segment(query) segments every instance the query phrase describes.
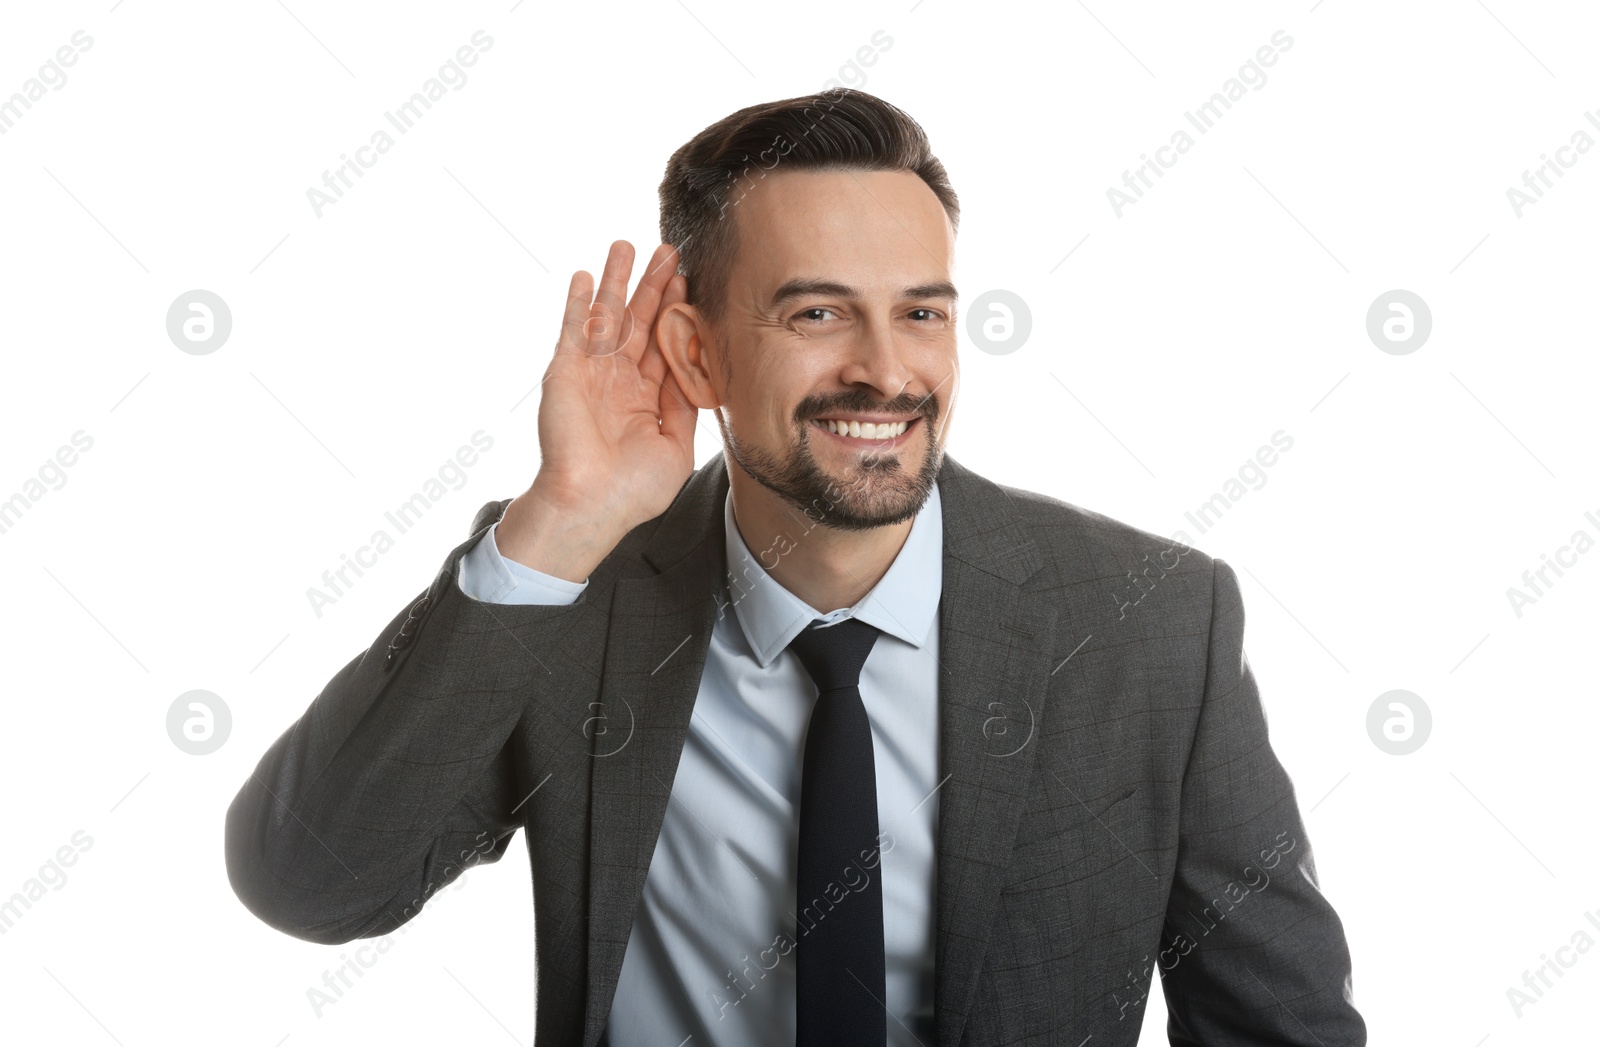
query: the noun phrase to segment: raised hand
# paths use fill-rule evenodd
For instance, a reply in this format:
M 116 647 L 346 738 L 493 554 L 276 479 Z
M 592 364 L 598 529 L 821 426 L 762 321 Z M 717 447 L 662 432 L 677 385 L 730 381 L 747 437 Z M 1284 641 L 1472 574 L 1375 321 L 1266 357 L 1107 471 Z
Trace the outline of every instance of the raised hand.
M 581 581 L 627 531 L 665 510 L 693 470 L 693 439 L 697 412 L 677 386 L 654 335 L 655 320 L 663 307 L 685 299 L 685 279 L 676 273 L 677 250 L 665 244 L 656 249 L 631 299 L 624 302 L 635 254 L 632 245 L 621 240 L 612 243 L 597 293 L 590 274 L 581 270 L 572 277 L 561 333 L 544 378 L 538 425 L 542 464 L 529 490 L 512 502 L 496 532 L 501 553 L 544 572 Z

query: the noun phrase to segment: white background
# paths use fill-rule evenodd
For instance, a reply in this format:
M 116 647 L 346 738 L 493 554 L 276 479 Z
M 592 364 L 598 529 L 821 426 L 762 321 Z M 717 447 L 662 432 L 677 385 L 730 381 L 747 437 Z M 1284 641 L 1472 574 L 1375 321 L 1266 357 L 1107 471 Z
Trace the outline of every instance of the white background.
M 0 899 L 23 887 L 79 829 L 93 844 L 0 938 L 6 1037 L 30 1026 L 68 1044 L 532 1042 L 533 924 L 524 845 L 440 895 L 344 997 L 317 1016 L 306 995 L 345 952 L 274 933 L 240 906 L 224 877 L 222 815 L 258 759 L 334 673 L 427 585 L 482 503 L 522 491 L 537 469 L 537 391 L 573 270 L 598 272 L 611 239 L 657 244 L 656 187 L 671 150 L 734 108 L 814 91 L 838 76 L 904 107 L 924 125 L 962 200 L 957 280 L 965 300 L 1004 287 L 1030 304 L 1032 336 L 1013 354 L 985 354 L 963 333 L 964 380 L 948 453 L 985 475 L 1189 541 L 1238 569 L 1248 612 L 1247 643 L 1279 755 L 1295 780 L 1324 890 L 1344 920 L 1371 1044 L 1560 1044 L 1592 1035 L 1600 949 L 1587 953 L 1519 1017 L 1506 995 L 1600 910 L 1593 817 L 1597 727 L 1594 649 L 1600 552 L 1588 552 L 1517 616 L 1506 592 L 1600 515 L 1594 458 L 1596 154 L 1581 155 L 1538 203 L 1516 214 L 1506 191 L 1600 112 L 1593 11 L 1581 4 L 1351 1 L 1228 4 L 833 3 L 767 10 L 723 0 L 665 0 L 614 9 L 513 0 L 452 5 L 102 2 L 7 6 L 0 36 L 0 99 L 19 89 L 80 29 L 93 39 L 67 76 L 0 136 L 0 342 L 5 349 L 0 498 L 10 498 L 80 429 L 94 444 L 0 539 L 6 689 Z M 319 218 L 305 195 L 480 28 L 494 40 L 476 67 Z M 494 447 L 336 603 L 315 614 L 306 595 L 480 428 Z M 1281 28 L 1293 46 L 1137 203 L 1117 216 L 1106 195 Z M 165 717 L 176 696 L 200 687 L 222 696 L 234 725 L 219 751 L 197 758 L 169 740 Z M 1379 751 L 1365 725 L 1376 696 L 1399 687 L 1422 697 L 1434 718 L 1427 743 L 1406 757 Z M 165 330 L 169 305 L 199 287 L 230 305 L 232 335 L 211 355 L 180 353 Z M 1408 356 L 1380 352 L 1365 330 L 1369 305 L 1396 287 L 1431 307 L 1432 335 Z M 1205 534 L 1184 520 L 1281 429 L 1294 446 Z M 880 29 L 893 41 L 870 68 L 846 64 Z M 1163 1043 L 1164 1008 L 1153 995 L 1142 1042 Z M 702 416 L 697 459 L 719 452 L 714 424 Z

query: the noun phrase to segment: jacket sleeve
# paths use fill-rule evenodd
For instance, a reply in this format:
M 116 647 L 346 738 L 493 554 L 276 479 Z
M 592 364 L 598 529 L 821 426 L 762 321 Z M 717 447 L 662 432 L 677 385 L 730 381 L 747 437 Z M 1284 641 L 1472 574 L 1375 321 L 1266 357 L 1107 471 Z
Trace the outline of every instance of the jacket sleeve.
M 1254 676 L 1243 651 L 1244 613 L 1236 574 L 1224 561 L 1215 560 L 1208 658 L 1202 707 L 1182 784 L 1179 849 L 1158 962 L 1169 1012 L 1168 1036 L 1174 1047 L 1285 1047 L 1363 1047 L 1366 1028 L 1353 1003 L 1351 961 L 1340 919 L 1319 889 L 1311 848 L 1288 777 L 1269 745 L 1266 723 Z
M 567 606 L 490 606 L 462 593 L 455 575 L 460 559 L 505 507 L 503 502 L 486 504 L 475 522 L 473 538 L 453 551 L 429 588 L 396 614 L 371 643 L 333 676 L 298 721 L 273 743 L 237 794 L 226 815 L 225 850 L 229 882 L 244 905 L 267 924 L 292 936 L 329 945 L 389 933 L 415 916 L 427 899 L 472 865 L 500 860 L 524 816 L 533 768 L 518 767 L 513 742 L 531 690 L 549 678 L 550 643 L 586 602 L 583 596 Z

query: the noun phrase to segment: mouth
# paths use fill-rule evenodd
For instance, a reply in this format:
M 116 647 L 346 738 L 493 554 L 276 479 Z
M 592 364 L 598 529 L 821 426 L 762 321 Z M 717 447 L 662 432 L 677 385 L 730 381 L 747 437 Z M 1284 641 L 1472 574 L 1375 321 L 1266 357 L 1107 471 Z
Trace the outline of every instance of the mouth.
M 922 422 L 919 416 L 892 422 L 863 422 L 858 419 L 843 418 L 835 419 L 813 419 L 809 424 L 830 437 L 849 446 L 882 450 L 896 448 L 906 441 Z

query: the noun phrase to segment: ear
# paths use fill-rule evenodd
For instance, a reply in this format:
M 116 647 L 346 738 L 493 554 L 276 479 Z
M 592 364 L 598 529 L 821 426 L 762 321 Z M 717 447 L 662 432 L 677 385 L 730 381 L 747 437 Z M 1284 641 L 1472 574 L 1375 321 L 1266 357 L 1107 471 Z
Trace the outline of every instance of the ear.
M 712 378 L 722 363 L 712 356 L 716 351 L 710 326 L 696 307 L 680 301 L 664 307 L 656 319 L 655 337 L 669 368 L 690 404 L 699 409 L 713 410 L 722 405 L 724 401 Z

